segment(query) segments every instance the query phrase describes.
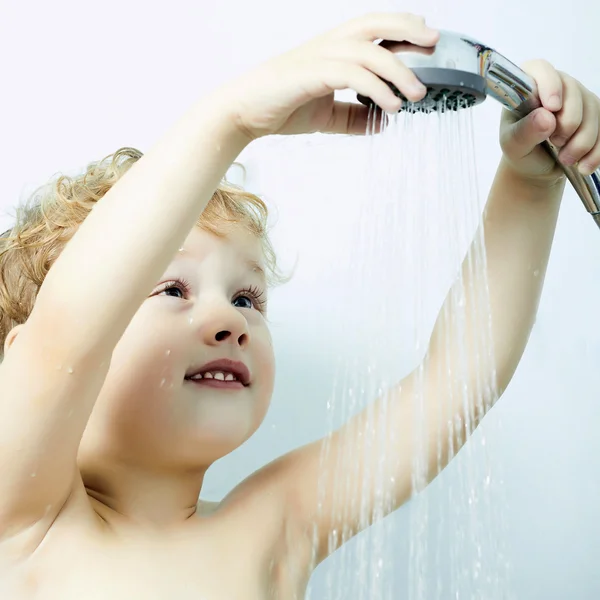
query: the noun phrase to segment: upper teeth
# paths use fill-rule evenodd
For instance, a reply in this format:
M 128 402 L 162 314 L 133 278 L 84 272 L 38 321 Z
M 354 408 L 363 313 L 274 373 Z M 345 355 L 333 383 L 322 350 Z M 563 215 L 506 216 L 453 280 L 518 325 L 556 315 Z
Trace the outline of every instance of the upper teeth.
M 228 381 L 232 381 L 237 380 L 237 377 L 231 373 L 229 373 L 218 371 L 209 371 L 202 374 L 197 374 L 190 377 L 190 379 L 194 380 L 203 379 L 201 378 L 214 379 Z

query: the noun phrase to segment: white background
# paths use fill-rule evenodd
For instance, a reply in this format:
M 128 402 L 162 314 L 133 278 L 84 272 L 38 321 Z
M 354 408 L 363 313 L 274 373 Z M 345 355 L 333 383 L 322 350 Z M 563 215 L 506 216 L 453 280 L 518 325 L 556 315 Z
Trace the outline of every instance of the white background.
M 32 3 L 2 0 L 0 20 L 0 62 L 2 73 L 0 100 L 0 208 L 6 214 L 33 188 L 58 171 L 75 171 L 125 145 L 145 150 L 198 97 L 221 82 L 347 18 L 373 10 L 396 10 L 422 13 L 432 25 L 473 35 L 517 62 L 543 56 L 600 94 L 597 27 L 600 11 L 595 0 L 537 0 L 484 3 L 473 0 L 366 1 L 362 0 L 305 0 L 298 2 L 267 0 L 216 2 L 181 0 L 160 3 L 107 0 L 96 2 L 58 0 Z M 488 451 L 503 474 L 502 500 L 491 498 L 506 520 L 503 534 L 491 523 L 483 523 L 507 550 L 512 570 L 511 592 L 523 599 L 592 599 L 600 597 L 598 493 L 600 485 L 599 402 L 598 375 L 600 356 L 600 235 L 571 189 L 565 196 L 537 323 L 524 358 L 508 391 L 484 423 Z M 274 239 L 285 268 L 300 260 L 293 280 L 273 295 L 272 317 L 279 367 L 274 403 L 262 430 L 248 444 L 216 466 L 208 479 L 205 496 L 217 499 L 246 474 L 282 452 L 327 432 L 326 402 L 332 388 L 336 354 L 343 351 L 350 357 L 356 348 L 343 342 L 354 318 L 372 318 L 352 305 L 352 280 L 331 276 L 351 250 L 350 218 L 365 195 L 358 181 L 366 166 L 360 144 L 348 145 L 343 139 L 301 138 L 277 144 L 266 141 L 250 147 L 242 158 L 248 169 L 247 187 L 263 196 L 278 211 Z M 384 522 L 392 547 L 384 555 L 386 598 L 407 598 L 409 522 L 410 504 Z M 474 113 L 480 189 L 485 198 L 500 154 L 497 140 L 498 106 L 488 101 Z M 442 498 L 467 460 L 480 460 L 461 454 L 425 494 L 433 503 Z M 441 598 L 455 598 L 445 572 L 455 541 L 450 534 L 439 539 Z M 334 555 L 315 574 L 312 591 L 315 598 L 325 597 L 325 577 L 340 570 L 340 558 Z M 359 598 L 351 579 L 336 575 L 339 598 Z M 406 356 L 398 356 L 398 372 L 407 370 Z M 466 544 L 462 561 L 468 566 L 472 549 Z M 440 286 L 432 305 L 444 298 L 445 286 Z M 321 307 L 337 306 L 336 320 Z M 0 232 L 12 221 L 2 214 Z M 398 295 L 404 292 L 407 282 L 398 282 Z

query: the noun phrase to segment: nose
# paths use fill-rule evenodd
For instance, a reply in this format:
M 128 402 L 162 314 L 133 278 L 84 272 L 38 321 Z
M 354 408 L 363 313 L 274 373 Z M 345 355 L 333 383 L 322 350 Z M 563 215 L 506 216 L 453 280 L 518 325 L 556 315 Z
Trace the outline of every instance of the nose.
M 250 340 L 250 334 L 246 318 L 235 308 L 229 304 L 222 303 L 202 307 L 198 316 L 200 323 L 199 332 L 203 342 L 208 345 L 215 346 L 229 343 L 234 344 L 241 348 L 245 348 L 248 344 Z

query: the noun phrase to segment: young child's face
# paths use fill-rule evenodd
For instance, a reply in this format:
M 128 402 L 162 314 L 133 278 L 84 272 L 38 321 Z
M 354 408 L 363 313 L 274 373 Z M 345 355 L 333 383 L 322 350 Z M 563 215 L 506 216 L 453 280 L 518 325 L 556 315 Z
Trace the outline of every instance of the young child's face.
M 114 351 L 107 378 L 83 438 L 80 450 L 80 460 L 118 460 L 121 464 L 147 462 L 155 466 L 192 468 L 207 465 L 235 449 L 255 432 L 265 416 L 273 390 L 274 378 L 274 358 L 271 338 L 262 310 L 266 295 L 266 283 L 260 267 L 264 258 L 260 241 L 240 225 L 222 238 L 197 228 L 192 231 L 179 252 L 134 317 Z M 205 365 L 216 361 L 235 361 L 210 367 L 207 375 Z M 203 374 L 196 382 L 188 377 Z

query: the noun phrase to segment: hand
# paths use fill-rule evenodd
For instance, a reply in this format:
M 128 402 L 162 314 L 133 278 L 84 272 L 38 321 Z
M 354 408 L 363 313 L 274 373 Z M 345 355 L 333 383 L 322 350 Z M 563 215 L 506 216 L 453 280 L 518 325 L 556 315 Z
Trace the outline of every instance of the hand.
M 568 166 L 578 164 L 578 171 L 587 176 L 600 167 L 600 99 L 572 77 L 555 69 L 547 61 L 539 60 L 526 63 L 523 68 L 536 82 L 542 106 L 520 120 L 508 110 L 503 111 L 500 130 L 500 141 L 505 159 L 517 173 L 540 183 L 553 184 L 563 179 L 564 173 L 554 159 L 538 145 L 547 140 L 560 149 L 558 157 L 562 164 Z
M 389 51 L 372 42 L 381 38 L 396 41 L 407 41 L 423 47 L 432 47 L 438 42 L 439 32 L 427 27 L 423 18 L 408 14 L 369 14 L 347 22 L 299 47 L 269 61 L 230 84 L 226 92 L 233 102 L 233 117 L 240 130 L 252 140 L 270 134 L 299 134 L 316 132 L 362 134 L 366 132 L 369 109 L 362 105 L 334 101 L 334 91 L 349 88 L 372 99 L 387 112 L 395 113 L 400 109 L 401 102 L 384 80 L 391 82 L 412 102 L 425 97 L 426 90 L 413 73 Z

